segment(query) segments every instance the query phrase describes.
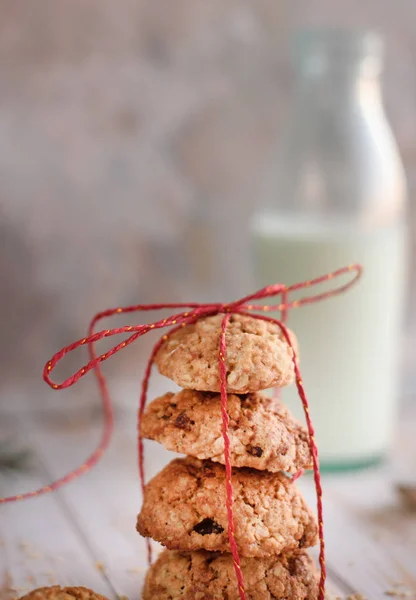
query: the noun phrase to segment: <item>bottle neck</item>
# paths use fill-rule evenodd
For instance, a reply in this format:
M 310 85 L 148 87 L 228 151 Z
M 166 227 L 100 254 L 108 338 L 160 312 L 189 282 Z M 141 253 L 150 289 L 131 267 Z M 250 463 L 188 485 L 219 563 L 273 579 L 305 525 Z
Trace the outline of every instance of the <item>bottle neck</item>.
M 299 76 L 295 83 L 295 95 L 297 102 L 322 109 L 355 107 L 382 108 L 382 97 L 380 79 L 378 75 L 372 76 L 356 73 L 337 73 L 335 74 L 328 74 L 318 78 Z
M 297 95 L 306 98 L 310 101 L 318 100 L 324 106 L 331 104 L 338 105 L 348 103 L 366 102 L 381 103 L 380 76 L 382 69 L 382 44 L 379 36 L 370 32 L 354 33 L 346 31 L 326 30 L 310 30 L 302 32 L 295 38 L 294 53 Z

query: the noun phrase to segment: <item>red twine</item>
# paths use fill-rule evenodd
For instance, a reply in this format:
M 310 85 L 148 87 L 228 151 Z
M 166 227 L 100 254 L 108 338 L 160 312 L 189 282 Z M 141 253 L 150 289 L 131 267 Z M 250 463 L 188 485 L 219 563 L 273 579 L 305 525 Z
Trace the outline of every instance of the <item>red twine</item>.
M 270 285 L 249 296 L 235 302 L 226 304 L 213 304 L 181 303 L 149 305 L 140 305 L 111 309 L 99 313 L 93 318 L 88 331 L 88 336 L 73 343 L 59 351 L 46 363 L 43 374 L 44 381 L 55 390 L 69 388 L 90 371 L 94 370 L 100 392 L 105 421 L 102 435 L 98 447 L 83 464 L 60 479 L 35 491 L 9 497 L 0 498 L 0 505 L 38 496 L 55 490 L 91 469 L 100 459 L 110 442 L 114 424 L 112 405 L 107 386 L 100 364 L 151 330 L 175 326 L 156 343 L 150 356 L 144 375 L 138 413 L 138 458 L 141 488 L 144 493 L 145 479 L 143 439 L 140 434 L 140 424 L 146 404 L 148 384 L 156 354 L 163 342 L 176 330 L 201 318 L 224 313 L 221 329 L 219 353 L 219 365 L 221 398 L 222 432 L 224 443 L 224 457 L 226 476 L 226 504 L 228 520 L 228 536 L 241 600 L 246 600 L 243 576 L 241 569 L 238 549 L 235 539 L 235 529 L 233 511 L 232 471 L 230 454 L 229 419 L 227 408 L 226 356 L 226 329 L 231 313 L 245 315 L 278 324 L 289 346 L 294 350 L 285 323 L 289 309 L 317 302 L 344 292 L 358 280 L 362 272 L 361 265 L 350 265 L 318 278 L 288 286 L 281 284 Z M 293 360 L 297 389 L 304 409 L 313 461 L 315 485 L 316 489 L 320 552 L 319 558 L 321 570 L 319 589 L 319 600 L 324 600 L 326 575 L 321 482 L 318 454 L 314 430 L 309 411 L 309 406 L 296 356 L 294 351 Z M 95 325 L 102 319 L 116 314 L 163 309 L 167 308 L 188 310 L 156 322 L 94 332 Z M 86 344 L 89 348 L 90 361 L 61 384 L 54 383 L 50 377 L 53 370 L 66 354 Z M 290 292 L 321 284 L 349 272 L 355 272 L 353 279 L 338 288 L 289 302 L 288 297 Z M 130 332 L 129 337 L 106 352 L 97 356 L 93 345 L 102 339 Z M 281 303 L 276 305 L 265 305 L 251 304 L 255 300 L 261 300 L 281 294 Z M 252 314 L 251 311 L 265 312 L 270 311 L 281 311 L 281 320 L 258 314 Z M 151 545 L 147 539 L 148 557 L 151 563 Z M 293 482 L 302 475 L 301 471 L 292 476 Z

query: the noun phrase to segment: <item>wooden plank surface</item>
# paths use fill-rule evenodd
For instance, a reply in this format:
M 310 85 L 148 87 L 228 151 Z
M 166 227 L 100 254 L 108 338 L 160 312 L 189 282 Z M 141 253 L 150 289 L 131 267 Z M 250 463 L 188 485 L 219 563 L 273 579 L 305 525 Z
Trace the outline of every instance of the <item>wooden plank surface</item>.
M 5 600 L 19 596 L 33 588 L 56 583 L 69 585 L 76 581 L 106 595 L 111 595 L 113 591 L 106 577 L 94 567 L 94 559 L 84 535 L 77 522 L 73 520 L 59 494 L 51 494 L 28 501 L 0 507 L 0 599 Z M 7 479 L 7 494 L 13 494 L 40 487 L 50 482 L 50 475 L 37 456 L 35 468 L 31 473 L 20 477 Z M 17 442 L 27 438 L 23 434 L 25 429 L 17 421 L 3 415 L 0 422 L 2 426 L 20 433 Z M 4 493 L 6 482 L 3 478 L 1 489 Z
M 3 590 L 0 600 L 7 600 L 5 588 L 26 588 L 58 582 L 63 584 L 80 583 L 96 589 L 111 598 L 126 596 L 131 600 L 139 599 L 146 566 L 144 542 L 135 531 L 135 520 L 141 502 L 136 463 L 136 430 L 134 406 L 136 398 L 132 397 L 118 413 L 116 432 L 110 451 L 94 471 L 69 485 L 53 495 L 0 508 L 1 549 L 0 580 Z M 358 592 L 369 600 L 387 598 L 386 593 L 406 593 L 408 598 L 416 598 L 416 514 L 405 510 L 394 487 L 397 481 L 416 480 L 416 412 L 411 408 L 402 423 L 394 462 L 383 467 L 351 474 L 324 477 L 325 509 L 329 586 L 340 598 Z M 61 416 L 58 428 L 55 419 L 35 413 L 7 417 L 36 454 L 36 469 L 34 473 L 7 480 L 8 492 L 12 493 L 47 483 L 81 462 L 93 447 L 99 435 L 100 425 L 97 421 L 75 425 L 72 421 Z M 171 455 L 150 441 L 147 446 L 148 476 L 152 476 L 168 461 Z M 306 476 L 298 482 L 311 505 L 315 504 L 312 477 Z M 10 428 L 10 423 L 1 418 L 2 424 Z

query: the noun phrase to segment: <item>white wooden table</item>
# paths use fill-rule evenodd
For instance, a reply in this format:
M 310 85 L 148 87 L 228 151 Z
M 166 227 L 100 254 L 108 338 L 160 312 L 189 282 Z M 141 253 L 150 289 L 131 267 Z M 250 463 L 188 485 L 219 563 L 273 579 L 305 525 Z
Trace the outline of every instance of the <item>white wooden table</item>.
M 112 599 L 126 597 L 132 600 L 139 599 L 145 570 L 145 543 L 135 531 L 135 520 L 141 504 L 136 463 L 135 400 L 131 397 L 131 406 L 123 405 L 117 412 L 116 432 L 109 452 L 93 471 L 55 493 L 36 499 L 0 507 L 0 600 L 9 600 L 35 587 L 57 583 L 64 585 L 86 585 Z M 396 449 L 390 465 L 350 474 L 324 476 L 324 493 L 329 589 L 342 598 L 357 592 L 369 600 L 393 597 L 416 598 L 416 513 L 406 510 L 395 489 L 396 482 L 416 482 L 416 402 L 410 403 L 401 420 Z M 0 494 L 12 494 L 35 488 L 48 483 L 81 462 L 97 441 L 100 429 L 99 420 L 74 419 L 74 412 L 61 407 L 51 411 L 10 409 L 0 414 L 0 433 L 7 430 L 17 441 L 31 448 L 35 454 L 34 470 L 27 474 L 0 480 Z M 158 444 L 147 442 L 148 477 L 154 475 L 170 457 Z M 311 505 L 316 504 L 311 477 L 305 476 L 298 482 Z

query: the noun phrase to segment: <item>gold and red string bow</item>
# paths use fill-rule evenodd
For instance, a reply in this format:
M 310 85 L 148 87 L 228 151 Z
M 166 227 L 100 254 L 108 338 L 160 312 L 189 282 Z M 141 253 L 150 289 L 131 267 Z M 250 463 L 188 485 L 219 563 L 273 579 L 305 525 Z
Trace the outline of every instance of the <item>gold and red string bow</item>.
M 239 553 L 234 535 L 232 472 L 230 453 L 229 420 L 227 409 L 226 354 L 226 329 L 231 314 L 246 315 L 278 325 L 289 346 L 294 350 L 285 324 L 287 313 L 290 309 L 317 302 L 344 292 L 358 280 L 362 272 L 362 266 L 354 264 L 315 279 L 288 286 L 277 284 L 268 286 L 235 302 L 214 304 L 180 303 L 129 306 L 106 310 L 97 314 L 91 321 L 87 336 L 61 349 L 46 363 L 43 374 L 44 381 L 54 389 L 58 390 L 70 387 L 90 371 L 94 370 L 100 391 L 105 419 L 103 431 L 98 447 L 83 464 L 58 480 L 37 490 L 14 496 L 0 498 L 0 504 L 13 502 L 38 496 L 55 490 L 91 469 L 100 459 L 109 445 L 113 429 L 113 409 L 105 379 L 100 364 L 150 331 L 172 327 L 154 346 L 147 364 L 143 378 L 138 417 L 138 458 L 141 487 L 144 492 L 145 481 L 143 440 L 140 435 L 140 424 L 147 398 L 148 383 L 156 354 L 164 341 L 177 330 L 202 318 L 223 313 L 218 357 L 219 363 L 222 424 L 222 433 L 224 441 L 224 457 L 226 476 L 226 504 L 228 520 L 228 532 L 232 556 L 241 600 L 246 600 L 243 575 L 241 570 Z M 313 425 L 297 359 L 293 351 L 293 363 L 298 393 L 302 403 L 307 424 L 314 471 L 314 476 L 317 498 L 318 527 L 320 544 L 319 558 L 321 570 L 319 590 L 319 600 L 324 600 L 326 576 L 322 502 L 322 491 L 318 455 Z M 95 332 L 95 326 L 101 320 L 116 314 L 122 314 L 160 309 L 186 310 L 164 319 L 147 324 L 132 325 Z M 54 383 L 51 378 L 52 371 L 65 355 L 84 345 L 89 347 L 90 361 L 62 383 Z M 352 271 L 355 275 L 350 281 L 334 289 L 301 298 L 294 301 L 289 301 L 289 293 L 324 283 Z M 124 334 L 131 335 L 103 354 L 97 356 L 94 344 L 103 339 Z M 281 297 L 280 303 L 267 305 L 253 303 L 277 296 Z M 281 319 L 272 318 L 263 313 L 280 310 Z M 148 542 L 149 563 L 151 561 L 151 548 Z

